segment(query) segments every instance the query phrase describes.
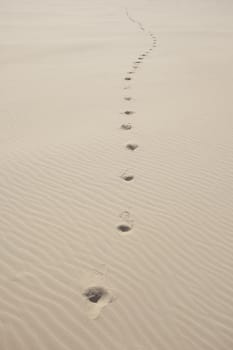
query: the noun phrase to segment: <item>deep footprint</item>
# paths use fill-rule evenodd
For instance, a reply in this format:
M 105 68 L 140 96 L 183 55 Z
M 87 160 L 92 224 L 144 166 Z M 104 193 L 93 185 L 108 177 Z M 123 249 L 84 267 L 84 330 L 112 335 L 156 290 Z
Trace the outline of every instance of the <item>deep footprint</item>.
M 91 287 L 85 290 L 83 294 L 90 302 L 94 303 L 98 303 L 99 300 L 104 296 L 108 295 L 108 294 L 107 290 L 102 287 L 101 287 L 95 286 L 97 287 Z
M 128 182 L 133 180 L 134 178 L 134 176 L 132 175 L 123 175 L 122 178 L 126 181 Z
M 129 77 L 125 77 L 125 80 L 129 81 L 129 80 L 133 79 Z
M 118 225 L 117 228 L 119 231 L 124 232 L 129 232 L 132 228 L 132 227 L 126 224 L 120 224 L 122 225 Z
M 136 150 L 139 146 L 136 144 L 129 143 L 131 144 L 127 144 L 126 147 L 127 149 L 132 151 Z

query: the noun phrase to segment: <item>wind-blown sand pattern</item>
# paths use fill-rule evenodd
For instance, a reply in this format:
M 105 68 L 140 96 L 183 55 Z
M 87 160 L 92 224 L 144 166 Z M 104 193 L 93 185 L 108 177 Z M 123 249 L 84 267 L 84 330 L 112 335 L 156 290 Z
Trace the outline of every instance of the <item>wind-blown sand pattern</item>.
M 196 0 L 74 1 L 23 1 L 9 0 L 0 6 L 0 65 L 1 69 L 0 140 L 0 350 L 7 350 L 156 350 L 228 350 L 233 348 L 233 177 L 232 108 L 233 72 L 233 3 L 229 1 Z

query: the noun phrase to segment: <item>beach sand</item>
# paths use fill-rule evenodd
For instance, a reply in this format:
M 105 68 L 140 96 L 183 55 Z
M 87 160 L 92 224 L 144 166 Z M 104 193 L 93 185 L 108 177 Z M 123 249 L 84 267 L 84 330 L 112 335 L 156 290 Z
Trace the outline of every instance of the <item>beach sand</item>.
M 233 137 L 232 101 L 233 81 L 233 1 L 191 0 L 96 0 L 24 1 L 8 0 L 0 5 L 0 145 L 0 350 L 228 350 L 233 348 Z

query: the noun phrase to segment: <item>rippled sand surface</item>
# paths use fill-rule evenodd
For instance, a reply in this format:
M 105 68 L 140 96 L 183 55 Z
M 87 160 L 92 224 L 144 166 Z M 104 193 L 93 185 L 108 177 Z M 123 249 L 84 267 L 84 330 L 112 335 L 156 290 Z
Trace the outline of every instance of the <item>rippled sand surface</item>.
M 233 88 L 233 1 L 191 0 L 96 0 L 90 1 L 78 0 L 0 1 L 0 244 L 0 350 L 233 350 L 233 118 L 232 92 Z

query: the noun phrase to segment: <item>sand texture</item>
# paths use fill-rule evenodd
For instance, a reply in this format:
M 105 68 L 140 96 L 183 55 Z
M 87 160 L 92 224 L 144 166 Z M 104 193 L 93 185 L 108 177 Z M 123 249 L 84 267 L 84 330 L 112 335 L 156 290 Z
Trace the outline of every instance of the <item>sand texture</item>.
M 233 76 L 233 1 L 229 0 L 85 0 L 0 0 L 0 309 L 0 350 L 229 350 L 233 349 Z

